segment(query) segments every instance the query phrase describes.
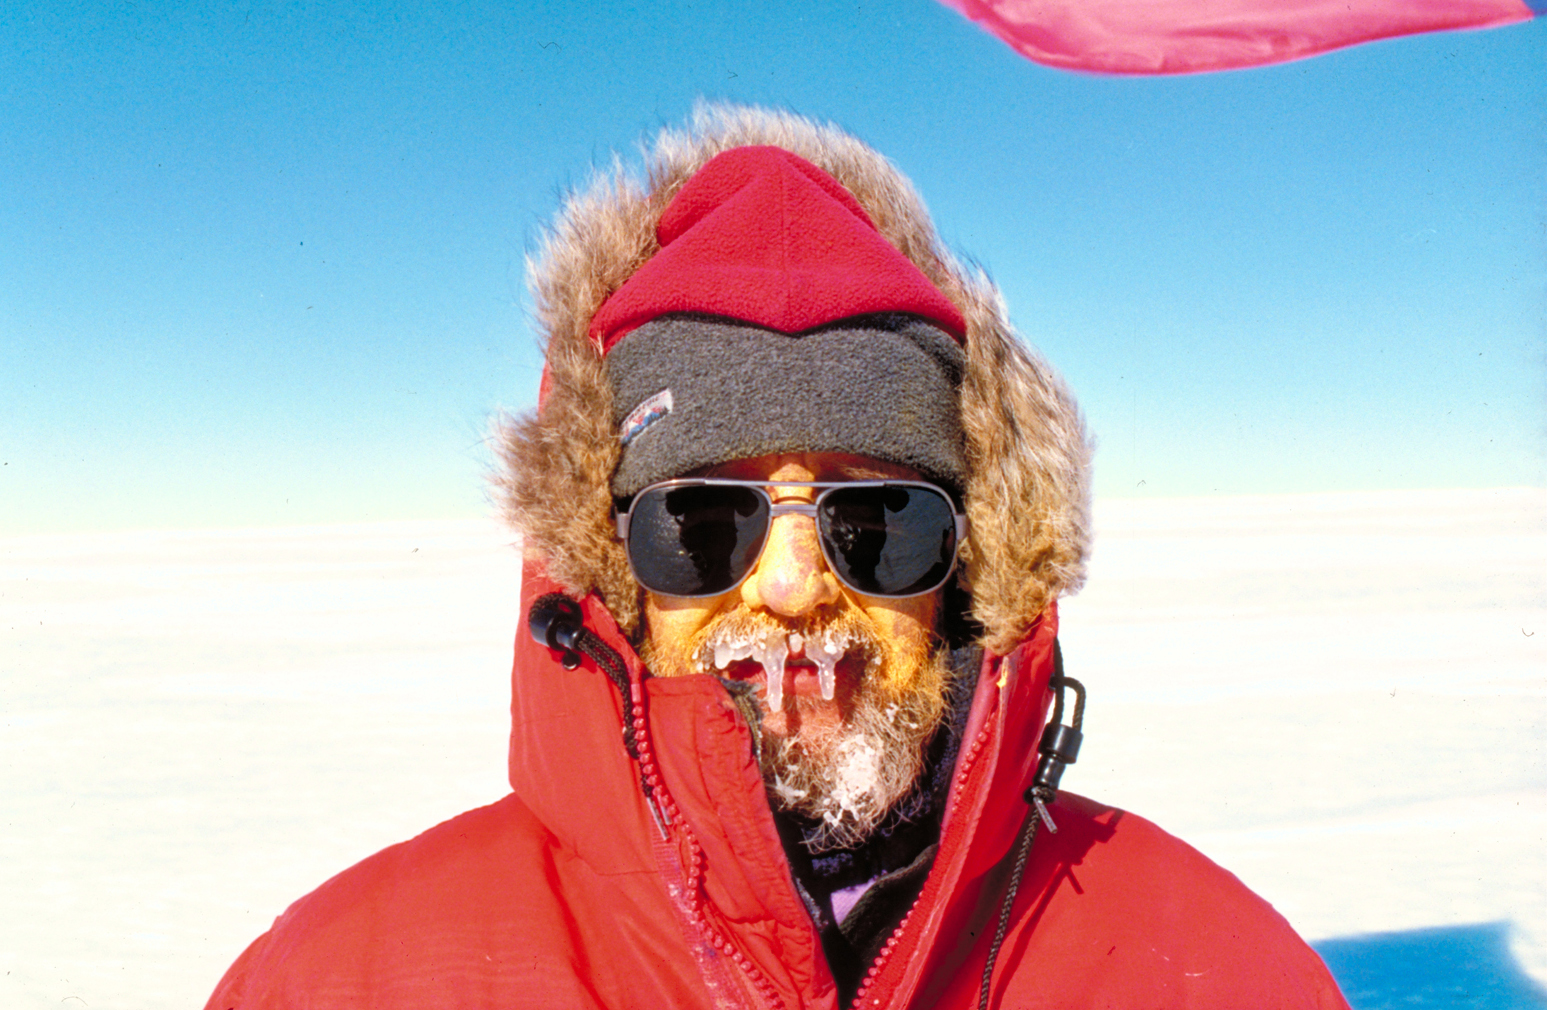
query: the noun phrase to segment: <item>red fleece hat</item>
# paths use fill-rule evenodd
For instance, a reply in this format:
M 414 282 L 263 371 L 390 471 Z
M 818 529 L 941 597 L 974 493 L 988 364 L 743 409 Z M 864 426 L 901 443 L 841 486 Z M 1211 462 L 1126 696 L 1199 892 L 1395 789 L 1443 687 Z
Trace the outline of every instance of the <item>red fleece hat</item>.
M 628 332 L 666 313 L 699 313 L 735 319 L 785 333 L 796 333 L 839 320 L 874 313 L 907 313 L 927 319 L 961 342 L 967 329 L 959 311 L 921 271 L 884 238 L 852 195 L 827 173 L 788 151 L 770 145 L 733 148 L 713 158 L 682 187 L 659 221 L 656 235 L 662 248 L 600 307 L 588 331 L 605 353 Z

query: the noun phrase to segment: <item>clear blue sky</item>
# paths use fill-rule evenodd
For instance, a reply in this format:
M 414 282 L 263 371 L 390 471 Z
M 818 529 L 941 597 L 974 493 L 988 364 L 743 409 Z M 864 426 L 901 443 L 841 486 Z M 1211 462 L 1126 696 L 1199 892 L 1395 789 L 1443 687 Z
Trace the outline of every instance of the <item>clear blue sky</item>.
M 1072 75 L 1035 66 L 932 0 L 861 6 L 807 1 L 510 4 L 306 4 L 9 4 L 0 10 L 0 534 L 142 527 L 206 527 L 482 515 L 488 415 L 533 403 L 539 365 L 522 277 L 523 259 L 565 189 L 707 97 L 778 105 L 841 124 L 887 153 L 917 182 L 948 242 L 983 263 L 1004 289 L 1016 324 L 1070 379 L 1098 437 L 1098 495 L 1172 495 L 1543 484 L 1547 439 L 1544 297 L 1547 286 L 1547 23 L 1401 39 L 1273 68 L 1185 78 L 1117 79 Z

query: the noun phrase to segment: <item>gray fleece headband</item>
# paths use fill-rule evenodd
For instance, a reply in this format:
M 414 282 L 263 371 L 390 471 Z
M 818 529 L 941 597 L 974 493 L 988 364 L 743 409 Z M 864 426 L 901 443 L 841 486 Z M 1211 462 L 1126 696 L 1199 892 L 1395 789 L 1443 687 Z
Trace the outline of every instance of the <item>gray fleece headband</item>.
M 959 491 L 966 476 L 958 392 L 965 364 L 963 350 L 946 332 L 913 315 L 874 315 L 845 320 L 798 334 L 787 334 L 739 322 L 691 316 L 663 316 L 634 329 L 613 346 L 605 359 L 614 397 L 614 421 L 623 452 L 612 480 L 613 495 L 627 498 L 654 482 L 675 478 L 713 464 L 785 452 L 841 452 L 871 457 L 913 468 L 930 480 Z

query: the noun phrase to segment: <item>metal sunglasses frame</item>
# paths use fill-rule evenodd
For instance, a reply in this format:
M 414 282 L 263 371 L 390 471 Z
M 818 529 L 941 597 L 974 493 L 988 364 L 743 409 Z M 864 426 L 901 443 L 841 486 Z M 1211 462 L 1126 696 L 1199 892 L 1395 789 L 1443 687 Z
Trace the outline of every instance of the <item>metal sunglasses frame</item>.
M 956 567 L 961 547 L 966 538 L 969 527 L 967 516 L 959 510 L 948 492 L 937 485 L 923 481 L 897 480 L 821 481 L 747 480 L 724 478 L 680 478 L 647 485 L 634 495 L 627 510 L 615 514 L 616 537 L 623 542 L 630 570 L 637 582 L 644 585 L 627 550 L 628 536 L 633 508 L 643 494 L 655 490 L 702 486 L 727 486 L 748 488 L 762 496 L 768 504 L 768 522 L 770 531 L 773 520 L 781 515 L 794 514 L 806 516 L 816 522 L 821 501 L 833 490 L 848 488 L 881 487 L 921 488 L 939 494 L 951 510 L 954 521 L 956 544 L 948 569 L 937 584 L 915 593 L 890 595 L 873 594 L 851 585 L 841 576 L 828 552 L 828 545 L 818 526 L 818 540 L 824 561 L 839 583 L 857 594 L 876 599 L 907 599 L 936 592 L 949 581 Z M 812 502 L 776 502 L 770 489 L 787 487 L 821 489 Z M 757 566 L 755 561 L 736 582 L 720 592 L 672 596 L 679 599 L 714 598 L 733 591 L 743 583 Z M 764 550 L 768 531 L 764 530 Z

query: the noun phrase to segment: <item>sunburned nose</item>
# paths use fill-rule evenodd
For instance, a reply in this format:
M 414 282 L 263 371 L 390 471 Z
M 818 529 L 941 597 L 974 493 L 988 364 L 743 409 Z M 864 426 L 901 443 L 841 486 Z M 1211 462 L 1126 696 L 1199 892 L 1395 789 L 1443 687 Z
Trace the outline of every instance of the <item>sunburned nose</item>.
M 790 514 L 774 518 L 769 531 L 768 539 L 756 568 L 742 586 L 743 603 L 753 608 L 763 608 L 786 617 L 799 617 L 839 600 L 840 592 L 837 580 L 828 568 L 817 538 L 814 522 L 806 516 Z

